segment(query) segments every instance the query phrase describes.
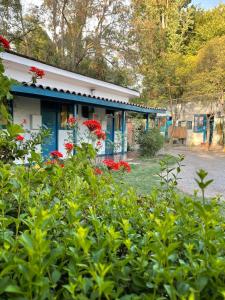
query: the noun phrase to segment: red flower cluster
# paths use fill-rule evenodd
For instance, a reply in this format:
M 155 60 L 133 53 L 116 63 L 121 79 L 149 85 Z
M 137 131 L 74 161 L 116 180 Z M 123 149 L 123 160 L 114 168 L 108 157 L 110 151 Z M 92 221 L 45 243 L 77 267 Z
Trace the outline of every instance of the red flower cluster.
M 104 172 L 100 169 L 96 167 L 94 170 L 94 173 L 97 175 L 102 175 L 103 173 Z
M 56 150 L 51 152 L 50 153 L 50 154 L 52 157 L 57 159 L 58 158 L 62 158 L 63 156 L 64 155 L 60 152 Z
M 88 121 L 84 121 L 83 124 L 84 125 L 88 128 L 90 132 L 95 132 L 93 131 L 100 130 L 101 132 L 102 128 L 100 122 L 96 120 L 86 120 Z
M 106 139 L 106 135 L 104 131 L 98 129 L 94 131 L 94 133 L 97 137 L 99 140 L 105 140 Z
M 16 141 L 23 141 L 24 139 L 25 138 L 21 135 L 19 135 L 16 137 Z
M 65 143 L 65 148 L 69 154 L 72 150 L 73 150 L 74 146 L 72 143 Z
M 69 117 L 68 120 L 68 124 L 70 125 L 74 125 L 76 122 L 76 118 L 74 117 Z
M 10 48 L 10 44 L 8 40 L 6 39 L 1 35 L 0 36 L 0 45 L 2 45 L 4 49 L 9 50 Z
M 129 164 L 127 162 L 123 161 L 115 162 L 114 160 L 110 159 L 107 159 L 103 160 L 103 162 L 107 167 L 110 170 L 117 171 L 121 170 L 125 172 L 131 172 L 131 168 Z
M 41 77 L 45 76 L 45 74 L 44 70 L 42 70 L 36 67 L 32 66 L 33 67 L 30 67 L 29 71 L 34 74 L 32 75 L 36 77 L 36 79 L 39 78 L 43 78 Z
M 129 164 L 130 163 L 128 163 L 124 161 L 120 161 L 119 164 L 119 168 L 123 170 L 124 171 L 129 172 L 127 173 L 131 172 L 131 168 Z
M 115 171 L 119 170 L 119 164 L 113 160 L 111 159 L 106 159 L 104 160 L 103 161 L 103 162 L 107 167 L 109 170 L 113 170 Z

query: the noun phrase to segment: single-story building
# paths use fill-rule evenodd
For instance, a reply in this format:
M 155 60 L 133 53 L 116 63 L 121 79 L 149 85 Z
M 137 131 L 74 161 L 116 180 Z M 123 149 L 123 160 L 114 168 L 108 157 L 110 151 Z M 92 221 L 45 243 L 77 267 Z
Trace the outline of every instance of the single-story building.
M 188 146 L 205 146 L 203 145 L 211 146 L 211 148 L 224 148 L 224 143 L 225 115 L 223 102 L 218 100 L 213 100 L 210 102 L 199 101 L 191 102 L 187 102 L 182 104 L 178 104 L 176 108 L 177 113 L 176 124 L 174 124 L 174 129 L 169 131 L 169 136 L 173 130 L 173 136 L 173 137 L 179 141 L 179 140 L 183 142 Z
M 80 139 L 85 139 L 85 127 L 81 124 L 88 119 L 95 119 L 101 122 L 103 130 L 107 133 L 107 139 L 104 143 L 100 153 L 102 155 L 109 155 L 127 152 L 126 125 L 126 112 L 136 112 L 142 114 L 146 120 L 146 129 L 148 126 L 148 121 L 151 116 L 164 111 L 164 109 L 147 107 L 135 104 L 129 102 L 130 99 L 139 97 L 139 92 L 125 87 L 92 78 L 53 66 L 37 60 L 12 52 L 4 52 L 0 54 L 5 68 L 5 74 L 9 77 L 16 80 L 19 84 L 14 84 L 11 89 L 13 95 L 12 110 L 13 121 L 19 124 L 23 123 L 25 128 L 33 132 L 38 131 L 40 127 L 45 126 L 51 130 L 51 136 L 42 148 L 43 155 L 47 155 L 54 150 L 58 150 L 65 154 L 64 145 L 68 138 L 68 134 L 71 133 L 67 125 L 68 118 L 73 116 L 78 119 L 78 124 L 81 134 L 77 141 L 78 144 Z M 29 69 L 33 66 L 42 70 L 45 72 L 45 76 L 37 81 L 36 83 L 32 83 Z

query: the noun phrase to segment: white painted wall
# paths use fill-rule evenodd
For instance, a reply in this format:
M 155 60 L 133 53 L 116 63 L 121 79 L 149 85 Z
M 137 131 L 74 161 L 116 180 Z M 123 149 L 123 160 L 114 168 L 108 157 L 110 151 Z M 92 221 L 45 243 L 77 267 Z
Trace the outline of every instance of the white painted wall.
M 132 98 L 140 96 L 139 92 L 137 92 L 127 88 L 106 82 L 98 80 L 54 67 L 29 59 L 14 54 L 8 53 L 0 53 L 0 55 L 3 59 L 3 63 L 5 67 L 5 74 L 11 78 L 15 79 L 20 82 L 31 82 L 31 74 L 29 74 L 29 67 L 34 66 L 44 70 L 46 74 L 43 79 L 38 79 L 38 84 L 42 84 L 44 86 L 49 86 L 53 88 L 57 88 L 65 90 L 74 91 L 80 93 L 91 94 L 91 89 L 94 96 L 106 98 L 119 101 L 128 102 Z
M 73 136 L 73 130 L 58 130 L 58 151 L 60 151 L 63 155 L 65 158 L 67 153 L 65 147 L 66 146 L 64 146 L 66 142 L 71 142 L 70 137 L 72 134 Z

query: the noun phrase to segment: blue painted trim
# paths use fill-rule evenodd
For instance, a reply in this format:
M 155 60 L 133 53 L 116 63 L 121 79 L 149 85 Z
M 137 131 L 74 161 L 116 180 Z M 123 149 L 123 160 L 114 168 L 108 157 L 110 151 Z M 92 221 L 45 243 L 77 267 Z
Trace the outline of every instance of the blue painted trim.
M 69 93 L 54 91 L 46 89 L 35 87 L 18 85 L 14 85 L 10 88 L 12 92 L 24 95 L 30 95 L 38 97 L 46 97 L 50 99 L 51 98 L 54 100 L 59 99 L 62 101 L 73 101 L 79 103 L 85 103 L 100 106 L 107 108 L 112 108 L 122 110 L 133 111 L 143 113 L 162 113 L 166 111 L 167 110 L 159 109 L 145 108 L 131 105 L 129 104 L 103 100 L 90 97 L 76 95 Z
M 122 123 L 121 121 L 122 125 L 122 142 L 121 140 L 122 144 L 122 154 L 126 153 L 125 152 L 125 139 L 126 123 L 126 115 L 125 111 L 122 111 Z

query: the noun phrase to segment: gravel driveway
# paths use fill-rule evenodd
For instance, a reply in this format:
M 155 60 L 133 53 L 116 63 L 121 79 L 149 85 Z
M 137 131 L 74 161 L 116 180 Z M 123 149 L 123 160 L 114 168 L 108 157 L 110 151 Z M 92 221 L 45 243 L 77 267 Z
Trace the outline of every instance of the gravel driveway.
M 208 172 L 208 179 L 214 179 L 214 182 L 207 188 L 206 193 L 206 197 L 211 197 L 220 194 L 225 198 L 225 153 L 207 152 L 192 151 L 184 148 L 175 148 L 168 151 L 171 155 L 185 154 L 184 166 L 185 165 L 182 169 L 181 176 L 181 180 L 179 180 L 178 188 L 183 191 L 187 193 L 192 194 L 194 190 L 199 189 L 194 179 L 196 176 L 196 171 L 202 168 Z

